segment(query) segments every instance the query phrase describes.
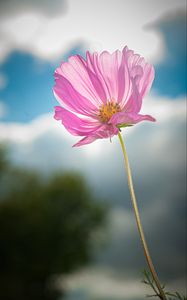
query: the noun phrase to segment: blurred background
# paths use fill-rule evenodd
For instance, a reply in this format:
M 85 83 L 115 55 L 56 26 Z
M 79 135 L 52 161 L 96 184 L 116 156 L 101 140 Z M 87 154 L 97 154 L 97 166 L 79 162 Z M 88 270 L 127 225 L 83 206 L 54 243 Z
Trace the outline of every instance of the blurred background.
M 53 120 L 53 106 L 57 104 L 52 92 L 54 70 L 62 60 L 67 60 L 69 55 L 80 54 L 84 56 L 86 50 L 95 51 L 122 49 L 125 45 L 139 53 L 154 65 L 156 74 L 151 93 L 145 98 L 142 112 L 153 116 L 157 119 L 156 123 L 143 123 L 122 132 L 125 138 L 133 173 L 135 187 L 145 232 L 152 256 L 161 280 L 172 291 L 186 292 L 187 261 L 186 252 L 186 106 L 186 0 L 179 0 L 94 0 L 0 0 L 0 300 L 35 300 L 50 299 L 57 300 L 144 300 L 145 294 L 152 293 L 141 282 L 142 272 L 146 265 L 133 215 L 120 146 L 117 137 L 112 138 L 112 143 L 108 140 L 101 140 L 80 148 L 71 148 L 77 139 L 66 132 L 60 123 Z

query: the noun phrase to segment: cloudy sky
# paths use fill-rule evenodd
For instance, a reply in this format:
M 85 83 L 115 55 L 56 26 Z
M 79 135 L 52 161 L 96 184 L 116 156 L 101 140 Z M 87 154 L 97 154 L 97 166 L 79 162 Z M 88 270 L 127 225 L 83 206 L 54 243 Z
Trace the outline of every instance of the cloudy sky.
M 53 119 L 53 106 L 57 104 L 52 92 L 54 70 L 61 60 L 66 60 L 69 55 L 78 53 L 84 56 L 87 49 L 95 51 L 122 49 L 126 45 L 142 55 L 155 66 L 156 76 L 151 92 L 144 100 L 143 112 L 152 114 L 158 120 L 154 124 L 146 122 L 126 130 L 123 134 L 125 138 L 133 173 L 136 191 L 146 235 L 155 264 L 162 280 L 174 289 L 185 291 L 186 257 L 185 222 L 186 214 L 185 191 L 185 167 L 186 139 L 185 135 L 186 109 L 185 101 L 186 93 L 186 29 L 185 0 L 140 0 L 52 0 L 25 1 L 21 0 L 0 0 L 0 141 L 10 143 L 10 157 L 15 164 L 30 168 L 36 168 L 42 172 L 74 170 L 78 171 L 86 178 L 95 194 L 104 199 L 111 208 L 106 240 L 106 246 L 97 256 L 93 265 L 68 278 L 66 283 L 69 290 L 68 300 L 112 299 L 110 300 L 140 300 L 147 292 L 140 282 L 140 271 L 145 267 L 145 263 L 131 208 L 130 200 L 120 147 L 117 138 L 113 138 L 112 143 L 108 140 L 101 140 L 81 148 L 71 148 L 77 139 L 66 132 L 60 124 Z

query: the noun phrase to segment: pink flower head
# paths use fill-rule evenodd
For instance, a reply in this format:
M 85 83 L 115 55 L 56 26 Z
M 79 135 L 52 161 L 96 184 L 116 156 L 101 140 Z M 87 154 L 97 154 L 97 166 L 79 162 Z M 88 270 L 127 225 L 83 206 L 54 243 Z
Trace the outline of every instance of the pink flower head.
M 143 98 L 150 88 L 154 77 L 154 69 L 152 65 L 145 62 L 144 58 L 125 47 L 122 52 L 118 50 L 111 54 L 105 51 L 100 54 L 87 52 L 85 59 L 78 55 L 71 56 L 67 62 L 63 62 L 60 67 L 55 70 L 55 80 L 54 93 L 61 106 L 55 106 L 55 114 L 54 118 L 61 121 L 64 126 L 71 134 L 84 137 L 74 146 L 79 146 L 91 143 L 97 139 L 108 138 L 118 134 L 120 127 L 130 126 L 144 120 L 155 121 L 154 118 L 148 115 L 143 115 L 139 113 L 142 105 Z

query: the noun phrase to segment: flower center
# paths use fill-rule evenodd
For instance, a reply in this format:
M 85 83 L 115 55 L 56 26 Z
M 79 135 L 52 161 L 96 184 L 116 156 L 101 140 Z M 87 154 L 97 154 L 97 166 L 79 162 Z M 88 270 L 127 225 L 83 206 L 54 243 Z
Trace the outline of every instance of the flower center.
M 107 123 L 114 114 L 121 111 L 119 104 L 113 101 L 109 101 L 105 104 L 102 104 L 99 110 L 99 114 L 98 116 L 101 122 L 103 123 Z

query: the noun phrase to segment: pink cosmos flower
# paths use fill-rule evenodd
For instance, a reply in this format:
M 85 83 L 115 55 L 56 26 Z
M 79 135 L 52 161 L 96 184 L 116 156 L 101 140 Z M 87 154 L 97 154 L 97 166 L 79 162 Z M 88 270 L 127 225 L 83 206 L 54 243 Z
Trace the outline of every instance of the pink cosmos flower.
M 61 121 L 64 126 L 72 135 L 80 136 L 84 137 L 74 146 L 79 146 L 91 143 L 97 139 L 110 138 L 118 133 L 121 127 L 133 125 L 144 120 L 155 121 L 154 118 L 148 115 L 143 115 L 139 113 L 142 105 L 143 98 L 150 88 L 154 78 L 154 69 L 152 65 L 147 63 L 144 58 L 125 47 L 122 52 L 118 50 L 111 54 L 105 51 L 100 54 L 86 52 L 86 60 L 79 55 L 71 56 L 67 62 L 63 62 L 60 67 L 55 70 L 55 80 L 54 93 L 61 106 L 55 106 L 55 114 L 54 118 Z

